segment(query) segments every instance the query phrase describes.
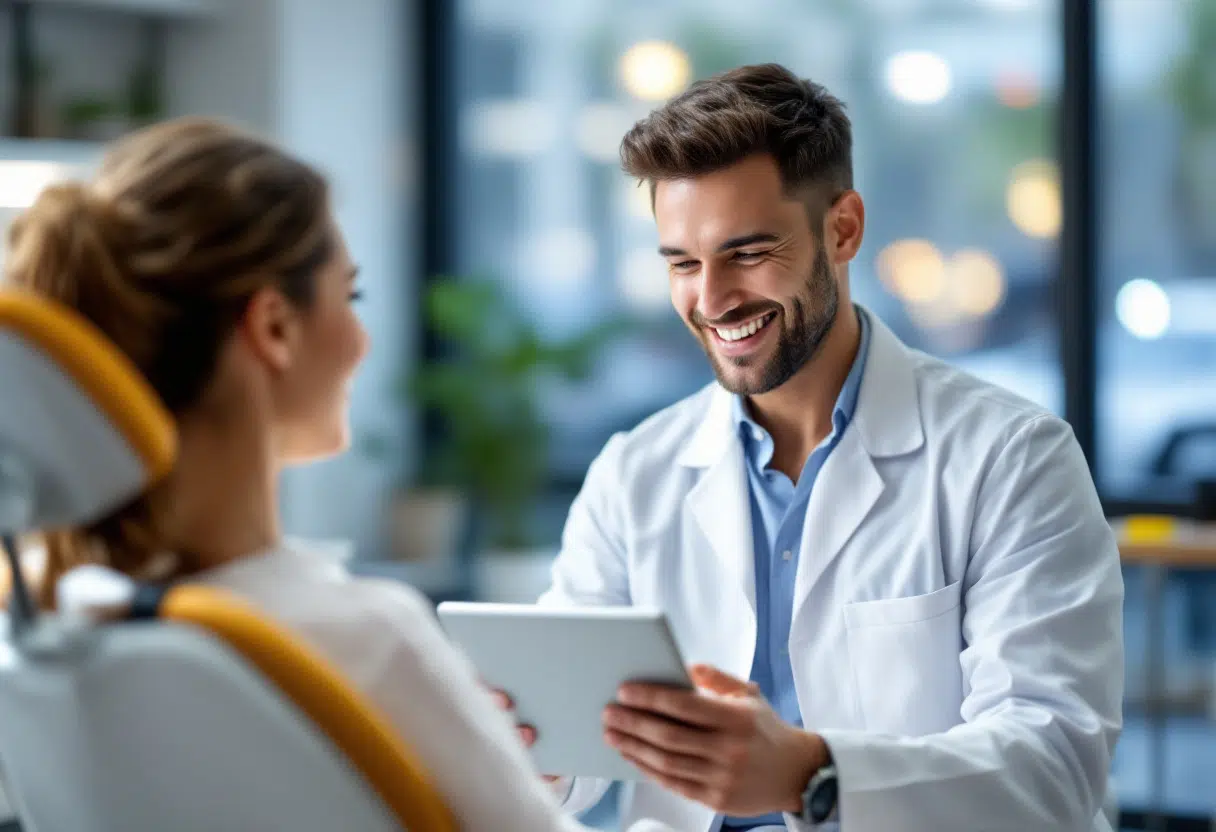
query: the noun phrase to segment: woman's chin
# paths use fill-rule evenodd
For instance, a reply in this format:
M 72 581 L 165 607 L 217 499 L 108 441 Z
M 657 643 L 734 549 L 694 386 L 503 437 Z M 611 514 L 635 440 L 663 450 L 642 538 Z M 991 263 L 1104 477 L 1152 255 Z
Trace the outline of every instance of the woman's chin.
M 315 441 L 300 443 L 295 447 L 286 449 L 281 458 L 281 463 L 285 466 L 294 466 L 305 465 L 323 461 L 339 456 L 349 450 L 351 445 L 350 431 L 344 428 L 324 437 L 317 437 Z

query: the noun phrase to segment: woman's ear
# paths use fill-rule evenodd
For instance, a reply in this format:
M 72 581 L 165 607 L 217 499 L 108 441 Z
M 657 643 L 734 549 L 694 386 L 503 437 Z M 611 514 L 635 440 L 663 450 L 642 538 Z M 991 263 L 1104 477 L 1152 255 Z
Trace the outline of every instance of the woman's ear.
M 298 309 L 278 290 L 270 287 L 258 290 L 249 301 L 238 328 L 254 354 L 277 372 L 287 372 L 293 365 L 301 334 L 301 323 Z

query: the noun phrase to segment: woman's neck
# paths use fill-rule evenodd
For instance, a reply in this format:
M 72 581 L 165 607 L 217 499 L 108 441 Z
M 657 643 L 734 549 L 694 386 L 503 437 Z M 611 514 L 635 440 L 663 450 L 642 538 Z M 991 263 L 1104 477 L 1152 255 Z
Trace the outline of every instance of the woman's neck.
M 278 544 L 280 535 L 277 501 L 277 472 L 270 440 L 250 425 L 216 424 L 198 419 L 182 422 L 179 440 L 179 457 L 173 480 L 169 485 L 169 523 L 166 531 L 169 550 L 181 556 L 184 571 L 201 571 L 269 550 Z

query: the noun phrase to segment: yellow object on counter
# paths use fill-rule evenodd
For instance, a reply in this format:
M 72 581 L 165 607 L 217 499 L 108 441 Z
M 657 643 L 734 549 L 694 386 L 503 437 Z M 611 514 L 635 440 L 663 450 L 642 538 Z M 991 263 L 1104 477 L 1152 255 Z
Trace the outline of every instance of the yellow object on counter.
M 1123 539 L 1129 543 L 1152 543 L 1170 540 L 1175 536 L 1178 526 L 1177 518 L 1166 515 L 1134 515 L 1125 519 L 1123 526 Z

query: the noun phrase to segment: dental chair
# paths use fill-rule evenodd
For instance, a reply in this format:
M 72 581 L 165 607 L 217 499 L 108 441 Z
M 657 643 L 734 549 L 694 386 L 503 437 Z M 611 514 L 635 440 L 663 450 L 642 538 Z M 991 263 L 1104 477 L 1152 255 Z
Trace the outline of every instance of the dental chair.
M 26 832 L 211 832 L 218 830 L 445 832 L 456 828 L 452 815 L 426 777 L 423 767 L 368 701 L 310 649 L 236 598 L 199 586 L 142 587 L 129 614 L 102 616 L 39 611 L 32 599 L 17 541 L 24 533 L 90 522 L 124 503 L 171 470 L 175 453 L 173 421 L 138 372 L 104 336 L 71 311 L 27 293 L 0 288 L 0 531 L 10 571 L 7 632 L 0 641 L 0 767 L 4 787 Z

